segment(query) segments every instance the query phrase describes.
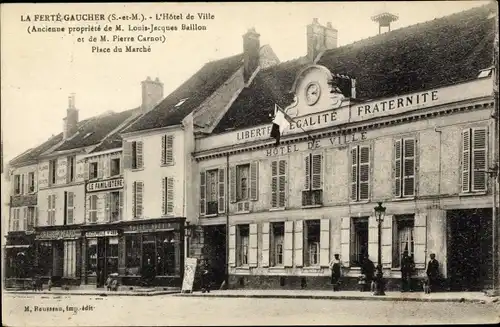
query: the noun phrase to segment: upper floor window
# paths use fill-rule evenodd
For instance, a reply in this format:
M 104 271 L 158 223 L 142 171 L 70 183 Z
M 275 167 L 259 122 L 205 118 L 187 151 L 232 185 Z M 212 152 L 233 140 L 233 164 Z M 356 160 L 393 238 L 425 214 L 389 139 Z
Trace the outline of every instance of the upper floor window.
M 413 138 L 403 138 L 394 140 L 394 160 L 393 162 L 394 166 L 393 170 L 394 174 L 393 187 L 393 192 L 395 197 L 411 197 L 415 195 L 416 155 L 416 140 Z
M 305 164 L 305 181 L 304 188 L 302 192 L 302 206 L 318 205 L 322 205 L 322 154 L 308 154 L 304 160 Z
M 66 197 L 65 206 L 66 206 L 65 213 L 65 224 L 73 224 L 74 222 L 74 200 L 75 196 L 74 192 L 65 192 Z
M 55 223 L 56 215 L 55 217 L 56 211 L 56 194 L 50 194 L 52 195 L 48 195 L 48 200 L 47 198 L 48 203 L 47 210 L 47 224 L 48 226 L 52 226 L 56 224 Z
M 134 169 L 139 169 L 143 168 L 143 143 L 140 141 L 133 141 L 135 142 L 131 142 L 131 168 Z
M 173 144 L 174 136 L 172 135 L 163 135 L 162 138 L 161 159 L 161 164 L 164 165 L 171 165 L 174 163 L 173 150 Z
M 462 192 L 481 192 L 486 191 L 487 149 L 487 128 L 483 127 L 477 127 L 475 128 L 468 128 L 462 131 L 462 147 L 461 174 Z
M 174 211 L 174 178 L 172 177 L 166 177 L 162 179 L 162 189 L 163 193 L 162 200 L 162 213 L 165 215 L 172 215 Z
M 88 209 L 89 221 L 91 223 L 96 223 L 97 221 L 97 206 L 98 196 L 94 194 L 89 196 L 89 205 Z
M 237 172 L 236 170 L 237 178 L 236 184 L 237 188 L 237 201 L 245 201 L 249 199 L 249 175 L 250 165 L 247 164 L 243 165 L 237 166 Z
M 144 183 L 141 181 L 137 181 L 133 183 L 133 195 L 132 199 L 133 201 L 132 205 L 133 209 L 133 217 L 136 218 L 141 218 L 143 215 L 143 199 Z
M 69 183 L 74 182 L 76 173 L 76 157 L 74 156 L 69 156 L 67 159 L 67 182 Z
M 56 184 L 57 170 L 57 159 L 53 159 L 49 161 L 49 185 L 54 185 Z
M 12 231 L 18 231 L 20 230 L 20 226 L 19 222 L 20 218 L 20 208 L 13 208 L 12 211 Z
M 115 192 L 110 192 L 108 195 L 106 208 L 109 210 L 109 214 L 108 219 L 111 222 L 119 221 L 122 219 L 123 211 L 123 192 L 121 191 L 113 191 Z
M 271 166 L 272 177 L 271 188 L 272 193 L 271 198 L 271 208 L 284 208 L 286 199 L 287 166 L 287 160 L 278 160 L 276 161 L 272 161 Z
M 89 165 L 89 179 L 94 179 L 98 178 L 98 162 L 90 162 Z
M 21 175 L 14 175 L 14 195 L 20 195 L 22 192 L 22 188 Z
M 36 207 L 32 206 L 28 207 L 27 206 L 27 210 L 26 225 L 25 226 L 27 231 L 29 231 L 33 230 L 34 227 L 37 226 L 36 217 L 36 211 L 37 211 Z
M 231 167 L 230 172 L 230 196 L 231 202 L 238 202 L 237 211 L 249 211 L 250 207 L 249 201 L 258 201 L 258 162 L 254 161 L 249 164 L 242 164 Z
M 351 201 L 365 201 L 369 199 L 370 191 L 370 176 L 371 146 L 366 146 L 358 145 L 351 148 Z
M 35 191 L 35 172 L 29 172 L 28 175 L 28 192 L 30 193 L 34 193 Z
M 114 158 L 110 160 L 110 176 L 117 176 L 121 174 L 121 165 L 120 158 Z
M 225 212 L 225 191 L 226 169 L 211 169 L 213 170 L 203 171 L 200 174 L 200 214 L 212 215 Z

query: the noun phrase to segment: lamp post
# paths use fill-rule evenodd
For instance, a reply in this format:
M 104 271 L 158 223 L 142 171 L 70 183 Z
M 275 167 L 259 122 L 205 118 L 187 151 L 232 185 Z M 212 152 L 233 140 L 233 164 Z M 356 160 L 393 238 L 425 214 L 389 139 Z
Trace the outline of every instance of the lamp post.
M 382 223 L 384 219 L 386 208 L 382 206 L 382 202 L 378 202 L 378 206 L 374 208 L 375 212 L 376 220 L 378 224 L 378 262 L 376 276 L 376 288 L 374 294 L 380 296 L 385 295 L 384 289 L 384 285 L 382 268 L 382 249 L 381 244 L 382 244 L 381 240 L 382 234 Z

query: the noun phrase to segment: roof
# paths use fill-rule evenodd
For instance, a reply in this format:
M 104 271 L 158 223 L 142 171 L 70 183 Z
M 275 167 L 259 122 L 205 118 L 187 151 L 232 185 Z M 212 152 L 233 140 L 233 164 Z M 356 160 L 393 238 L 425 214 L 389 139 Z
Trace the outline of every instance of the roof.
M 153 109 L 123 131 L 126 132 L 132 132 L 176 125 L 181 123 L 184 118 L 197 108 L 239 69 L 243 64 L 243 53 L 233 56 L 207 63 L 197 72 L 164 99 Z M 182 99 L 187 99 L 184 103 L 176 107 Z
M 477 78 L 479 71 L 493 65 L 494 19 L 487 19 L 491 13 L 496 13 L 496 7 L 494 3 L 382 34 L 348 45 L 325 51 L 317 63 L 326 67 L 333 73 L 347 75 L 356 78 L 356 92 L 358 100 L 367 100 L 415 92 L 459 83 Z M 290 91 L 298 71 L 307 65 L 297 60 L 283 63 L 259 72 L 251 85 L 241 93 L 213 132 L 220 133 L 230 129 L 246 128 L 270 122 L 269 114 L 274 114 L 274 102 L 286 107 L 293 101 L 286 93 Z
M 61 151 L 74 149 L 99 144 L 107 136 L 116 129 L 128 119 L 138 112 L 138 108 L 116 113 L 108 113 L 90 118 L 86 123 L 79 126 L 78 130 L 74 136 L 68 139 L 55 149 L 53 151 Z
M 13 167 L 17 167 L 37 161 L 39 155 L 46 151 L 55 146 L 62 141 L 63 135 L 62 133 L 59 134 L 51 137 L 43 143 L 33 148 L 26 151 L 20 155 L 14 158 L 9 162 L 9 166 Z
M 95 153 L 103 151 L 122 148 L 122 141 L 121 132 L 141 117 L 140 115 L 135 116 L 137 117 L 132 118 L 130 122 L 112 134 L 107 137 L 94 149 L 89 153 Z

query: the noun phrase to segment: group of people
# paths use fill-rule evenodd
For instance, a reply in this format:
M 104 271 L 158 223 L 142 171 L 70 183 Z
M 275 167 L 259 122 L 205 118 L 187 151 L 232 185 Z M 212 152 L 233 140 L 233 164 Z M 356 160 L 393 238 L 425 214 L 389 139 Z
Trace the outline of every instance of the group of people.
M 412 256 L 410 256 L 406 250 L 401 257 L 401 292 L 407 292 L 412 290 L 412 276 L 414 272 L 415 266 Z M 370 289 L 375 281 L 375 264 L 369 259 L 367 255 L 364 255 L 360 265 L 361 271 L 360 284 L 362 287 L 362 292 Z M 438 287 L 440 275 L 439 272 L 439 264 L 433 252 L 430 256 L 430 261 L 428 262 L 426 272 L 427 278 L 424 282 L 425 288 L 427 291 L 434 290 Z M 340 285 L 342 274 L 342 266 L 339 254 L 335 254 L 333 259 L 329 265 L 331 272 L 331 283 L 334 291 L 338 291 L 340 289 Z

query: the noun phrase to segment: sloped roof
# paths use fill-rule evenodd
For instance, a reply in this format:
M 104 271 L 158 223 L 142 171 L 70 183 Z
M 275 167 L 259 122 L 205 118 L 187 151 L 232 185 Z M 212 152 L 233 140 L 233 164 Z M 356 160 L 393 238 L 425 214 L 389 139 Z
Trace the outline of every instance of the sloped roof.
M 197 72 L 164 99 L 153 109 L 123 131 L 130 132 L 165 127 L 179 124 L 188 115 L 200 105 L 237 71 L 243 64 L 243 53 L 233 56 L 207 63 Z M 182 105 L 176 106 L 182 99 L 187 99 Z
M 94 149 L 89 153 L 94 153 L 109 150 L 122 148 L 122 141 L 121 132 L 136 121 L 142 116 L 138 115 L 137 116 L 131 119 L 131 121 L 124 126 L 123 127 L 107 137 Z
M 95 145 L 99 143 L 110 133 L 117 128 L 133 115 L 137 113 L 139 109 L 135 108 L 136 109 L 127 110 L 122 112 L 105 114 L 93 117 L 87 120 L 87 122 L 78 128 L 76 135 L 68 139 L 55 149 L 54 151 L 62 151 Z
M 55 146 L 62 141 L 63 137 L 62 132 L 60 134 L 53 136 L 43 143 L 33 148 L 26 151 L 20 155 L 14 158 L 9 162 L 9 166 L 13 167 L 17 167 L 36 162 L 39 155 L 46 151 Z
M 358 100 L 367 100 L 413 92 L 455 84 L 477 78 L 479 71 L 493 65 L 494 19 L 487 19 L 492 13 L 496 13 L 496 4 L 493 3 L 419 24 L 392 31 L 324 52 L 317 64 L 324 66 L 334 73 L 348 75 L 356 78 L 356 91 Z M 274 113 L 274 102 L 286 107 L 293 101 L 286 93 L 290 92 L 297 72 L 308 64 L 302 64 L 298 61 L 290 61 L 259 72 L 252 84 L 240 94 L 214 131 L 218 133 L 231 129 L 247 128 L 272 121 L 268 114 Z

